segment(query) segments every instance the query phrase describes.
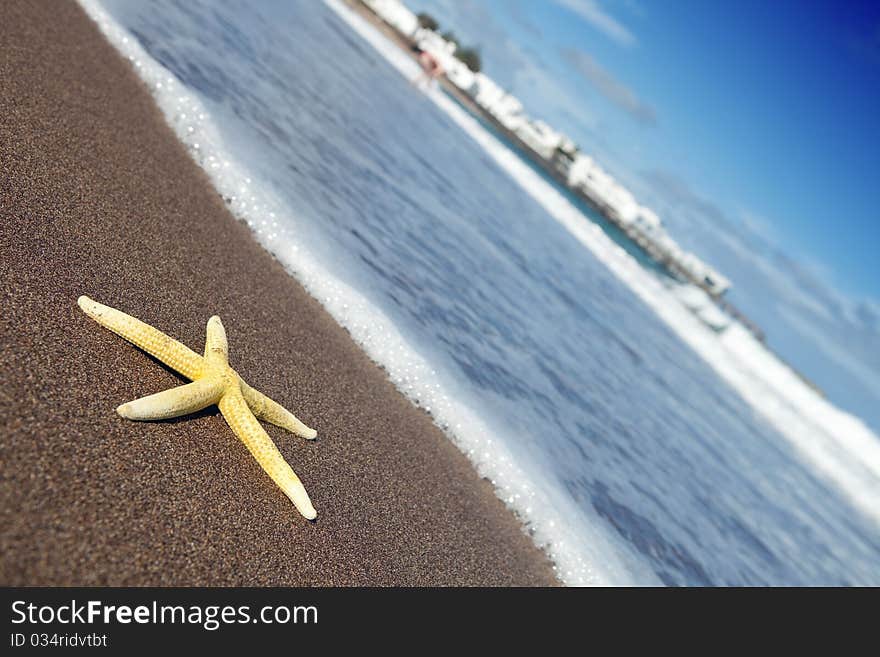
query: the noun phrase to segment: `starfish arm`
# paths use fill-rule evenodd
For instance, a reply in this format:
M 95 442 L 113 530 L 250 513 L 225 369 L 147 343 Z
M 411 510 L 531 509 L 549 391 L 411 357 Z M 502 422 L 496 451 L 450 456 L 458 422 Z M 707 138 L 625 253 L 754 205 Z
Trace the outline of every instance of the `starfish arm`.
M 219 403 L 219 409 L 234 432 L 242 441 L 265 471 L 290 499 L 304 517 L 311 520 L 315 518 L 317 514 L 300 480 L 287 463 L 269 436 L 251 412 L 238 386 L 231 386 L 224 394 Z
M 241 392 L 249 408 L 257 418 L 278 426 L 307 439 L 316 439 L 317 431 L 307 426 L 281 405 L 265 395 L 251 387 L 244 381 L 240 379 Z
M 206 333 L 205 353 L 204 355 L 206 363 L 209 367 L 217 366 L 224 367 L 228 365 L 228 342 L 225 330 L 219 317 L 215 315 L 210 318 L 207 324 Z
M 151 326 L 116 309 L 98 303 L 86 296 L 80 296 L 77 303 L 83 311 L 98 323 L 127 340 L 181 374 L 192 380 L 199 378 L 204 371 L 204 359 L 184 345 Z
M 201 410 L 219 401 L 224 389 L 224 382 L 222 378 L 213 376 L 201 379 L 186 385 L 179 386 L 120 405 L 116 410 L 120 416 L 132 420 L 157 420 L 177 417 Z

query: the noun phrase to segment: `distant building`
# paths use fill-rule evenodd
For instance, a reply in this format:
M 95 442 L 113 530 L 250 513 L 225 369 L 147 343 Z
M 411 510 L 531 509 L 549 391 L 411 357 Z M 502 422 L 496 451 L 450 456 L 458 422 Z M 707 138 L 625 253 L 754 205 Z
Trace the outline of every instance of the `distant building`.
M 364 0 L 365 4 L 387 23 L 406 36 L 412 38 L 420 27 L 417 16 L 412 12 L 398 0 Z
M 492 111 L 492 107 L 506 94 L 505 90 L 495 83 L 491 78 L 480 72 L 475 75 L 476 85 L 471 94 L 476 103 L 488 111 Z
M 692 253 L 685 253 L 678 259 L 678 264 L 695 280 L 700 282 L 709 292 L 715 296 L 720 296 L 730 288 L 730 281 L 711 266 L 705 263 Z
M 639 207 L 638 211 L 638 215 L 636 219 L 636 224 L 641 228 L 647 232 L 654 232 L 661 228 L 662 222 L 658 215 L 650 209 L 645 207 Z
M 592 158 L 582 153 L 578 153 L 574 158 L 568 170 L 568 186 L 575 188 L 581 187 L 586 179 L 588 171 L 596 166 Z
M 524 119 L 514 131 L 525 143 L 542 157 L 548 160 L 552 158 L 558 146 L 561 144 L 562 136 L 541 120 L 529 121 Z
M 640 216 L 640 207 L 631 192 L 615 181 L 613 181 L 607 193 L 607 201 L 610 217 L 624 226 L 633 224 Z
M 719 296 L 725 293 L 731 286 L 731 281 L 721 274 L 715 269 L 709 265 L 704 263 L 705 269 L 703 276 L 703 281 L 710 290 L 715 296 Z
M 673 261 L 678 261 L 684 253 L 680 246 L 664 230 L 656 239 L 654 243 L 654 247 L 661 257 Z
M 579 154 L 579 147 L 568 137 L 562 134 L 560 142 L 551 158 L 551 162 L 556 170 L 568 179 L 570 170 L 575 160 Z
M 509 94 L 504 94 L 495 104 L 492 111 L 497 120 L 509 130 L 514 131 L 518 131 L 528 120 L 523 110 L 523 105 L 519 99 Z
M 584 174 L 579 186 L 589 198 L 600 205 L 607 206 L 610 199 L 610 192 L 614 182 L 613 178 L 602 169 L 593 161 L 592 165 L 583 172 Z
M 435 31 L 424 28 L 418 28 L 414 33 L 413 37 L 417 44 L 421 49 L 445 60 L 453 56 L 457 48 L 457 44 L 453 41 L 449 41 Z
M 516 131 L 527 119 L 523 111 L 523 106 L 520 100 L 507 92 L 490 78 L 482 73 L 475 73 L 474 82 L 470 88 L 469 94 L 477 104 L 497 119 L 503 126 L 512 131 Z
M 455 58 L 454 61 L 446 70 L 446 76 L 452 83 L 462 91 L 470 95 L 477 83 L 475 74 L 462 62 Z
M 568 182 L 571 187 L 581 190 L 595 203 L 605 210 L 611 219 L 625 226 L 637 224 L 643 210 L 630 192 L 607 173 L 589 156 L 579 153 L 574 159 L 568 171 Z

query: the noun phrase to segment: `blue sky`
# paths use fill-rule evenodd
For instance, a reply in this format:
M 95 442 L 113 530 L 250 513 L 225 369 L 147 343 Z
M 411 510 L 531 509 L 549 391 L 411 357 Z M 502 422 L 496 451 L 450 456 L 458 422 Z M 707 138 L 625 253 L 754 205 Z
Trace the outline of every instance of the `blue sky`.
M 880 6 L 839 3 L 675 0 L 661 4 L 638 0 L 408 0 L 410 8 L 429 11 L 466 43 L 481 46 L 485 71 L 521 97 L 528 111 L 567 132 L 588 151 L 597 154 L 612 172 L 638 191 L 646 175 L 659 174 L 708 199 L 733 221 L 743 221 L 772 238 L 788 253 L 848 295 L 880 299 L 880 46 Z

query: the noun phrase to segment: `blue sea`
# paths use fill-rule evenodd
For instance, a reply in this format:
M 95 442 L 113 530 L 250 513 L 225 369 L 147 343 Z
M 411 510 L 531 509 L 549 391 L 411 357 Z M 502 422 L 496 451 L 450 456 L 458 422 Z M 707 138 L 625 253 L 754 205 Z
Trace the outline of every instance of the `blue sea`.
M 420 91 L 411 82 L 417 71 L 407 57 L 337 0 L 267 2 L 82 0 L 83 5 L 148 84 L 169 121 L 231 209 L 382 366 L 402 392 L 427 411 L 467 455 L 555 562 L 559 575 L 567 584 L 770 585 L 880 585 L 880 442 L 866 425 L 821 398 L 737 325 L 720 336 L 701 324 L 678 300 L 673 283 L 649 268 L 599 226 L 599 219 L 575 204 L 439 90 Z

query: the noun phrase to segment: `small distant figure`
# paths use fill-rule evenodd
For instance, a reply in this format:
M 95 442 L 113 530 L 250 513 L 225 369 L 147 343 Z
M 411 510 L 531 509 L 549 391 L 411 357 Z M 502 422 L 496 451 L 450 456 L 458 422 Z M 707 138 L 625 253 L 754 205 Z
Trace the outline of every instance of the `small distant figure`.
M 444 69 L 438 60 L 430 53 L 414 45 L 413 50 L 418 54 L 418 59 L 423 71 L 412 83 L 418 88 L 427 88 L 434 81 L 444 74 Z

